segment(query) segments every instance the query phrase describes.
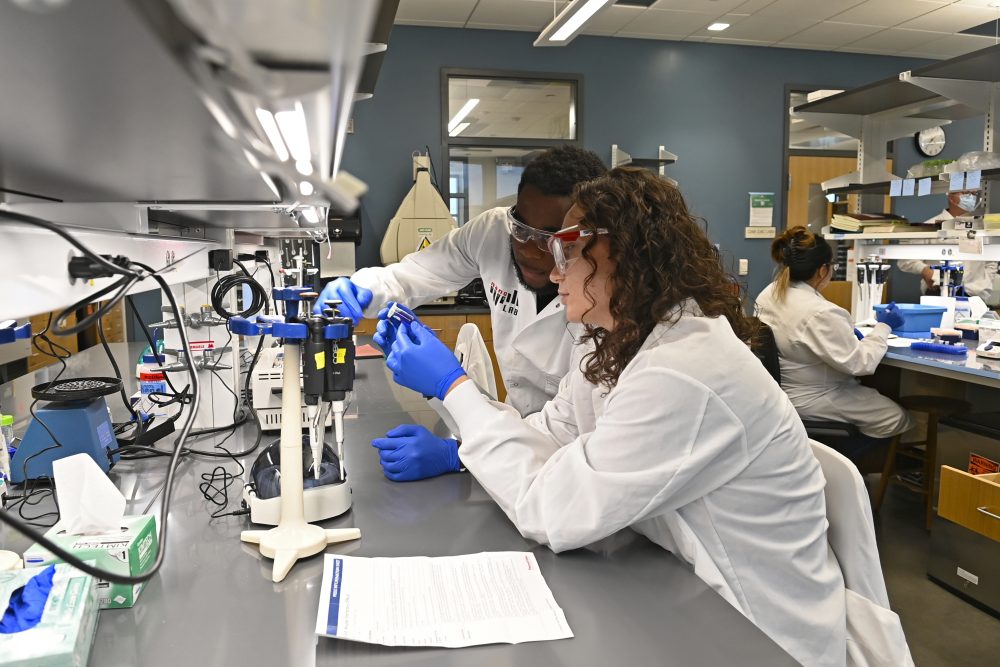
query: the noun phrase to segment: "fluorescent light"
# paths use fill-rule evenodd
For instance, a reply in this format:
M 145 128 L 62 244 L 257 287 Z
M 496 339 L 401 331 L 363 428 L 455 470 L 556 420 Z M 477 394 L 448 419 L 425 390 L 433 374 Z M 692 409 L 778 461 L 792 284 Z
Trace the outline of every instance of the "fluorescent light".
M 708 26 L 706 30 L 713 31 L 722 31 L 730 27 L 730 24 L 724 23 L 718 22 L 720 23 L 714 23 Z
M 311 162 L 307 159 L 308 160 L 304 160 L 296 161 L 295 165 L 296 169 L 300 174 L 304 176 L 308 176 L 312 175 L 313 171 L 313 167 Z
M 260 172 L 262 179 L 275 196 L 275 198 L 280 200 L 281 196 L 278 188 L 276 184 L 269 174 L 262 172 Z
M 457 125 L 454 129 L 449 132 L 449 136 L 454 137 L 459 135 L 466 129 L 470 126 L 470 122 L 462 122 Z
M 296 162 L 310 161 L 311 151 L 303 106 L 297 100 L 294 110 L 278 112 L 274 116 L 289 151 Z
M 450 134 L 464 119 L 471 111 L 480 102 L 480 98 L 470 98 L 449 122 L 448 128 Z
M 313 185 L 308 181 L 303 181 L 299 183 L 299 189 L 300 193 L 304 196 L 309 196 L 313 194 L 314 190 Z
M 599 11 L 610 4 L 613 0 L 574 0 L 546 26 L 535 41 L 533 46 L 562 46 L 569 43 L 582 29 L 585 23 L 589 20 Z
M 289 154 L 280 132 L 273 116 L 271 112 L 265 109 L 257 108 L 256 115 L 279 160 L 283 162 L 289 158 Z
M 319 217 L 315 207 L 304 207 L 301 211 L 302 215 L 306 221 L 312 224 L 317 224 L 319 221 Z

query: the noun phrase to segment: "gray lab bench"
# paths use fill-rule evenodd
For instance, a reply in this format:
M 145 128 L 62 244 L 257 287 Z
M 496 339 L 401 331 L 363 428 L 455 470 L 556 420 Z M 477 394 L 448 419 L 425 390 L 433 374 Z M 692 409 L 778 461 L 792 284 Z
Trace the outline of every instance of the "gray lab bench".
M 1000 389 L 1000 359 L 977 358 L 976 351 L 977 342 L 969 341 L 965 343 L 969 351 L 967 355 L 963 356 L 913 350 L 909 348 L 890 347 L 880 364 L 917 372 L 930 374 Z
M 464 472 L 415 483 L 393 483 L 384 478 L 369 441 L 401 423 L 439 424 L 423 398 L 390 382 L 381 359 L 359 360 L 355 397 L 345 421 L 347 467 L 353 490 L 353 510 L 324 526 L 361 528 L 361 541 L 331 545 L 327 552 L 363 556 L 438 556 L 509 550 L 532 551 L 575 635 L 573 639 L 515 645 L 493 645 L 462 649 L 394 648 L 320 638 L 314 635 L 322 569 L 321 555 L 298 563 L 283 583 L 270 582 L 271 563 L 238 539 L 248 522 L 245 516 L 208 520 L 213 508 L 196 489 L 202 475 L 220 462 L 189 459 L 180 464 L 170 518 L 166 559 L 162 570 L 151 580 L 133 609 L 102 611 L 90 664 L 100 667 L 202 665 L 273 666 L 328 665 L 571 665 L 575 667 L 619 665 L 793 665 L 797 663 L 674 557 L 641 537 L 623 533 L 621 544 L 557 554 L 524 539 L 470 475 Z M 111 473 L 128 500 L 130 514 L 157 508 L 166 460 L 122 462 Z M 27 412 L 29 386 L 49 377 L 46 369 L 0 387 L 4 407 L 17 406 L 21 419 Z M 70 364 L 76 375 L 111 375 L 109 366 L 99 346 L 77 354 Z M 0 548 L 23 551 L 27 541 L 5 526 L 0 526 Z M 254 429 L 246 427 L 226 446 L 239 447 L 253 442 Z M 114 349 L 124 369 L 138 351 L 119 343 Z M 108 398 L 117 419 L 123 408 L 115 396 Z M 233 461 L 221 463 L 234 471 Z

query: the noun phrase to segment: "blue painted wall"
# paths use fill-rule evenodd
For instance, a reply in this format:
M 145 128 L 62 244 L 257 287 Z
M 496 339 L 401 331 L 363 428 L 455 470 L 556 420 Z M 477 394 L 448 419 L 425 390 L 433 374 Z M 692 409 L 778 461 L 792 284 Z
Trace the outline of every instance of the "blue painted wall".
M 428 144 L 439 175 L 445 165 L 441 151 L 440 69 L 452 67 L 575 73 L 584 75 L 583 144 L 609 162 L 613 142 L 636 157 L 650 157 L 661 143 L 680 158 L 668 171 L 679 183 L 693 210 L 708 221 L 709 234 L 729 259 L 750 259 L 749 291 L 754 296 L 770 281 L 769 241 L 742 239 L 748 216 L 748 191 L 781 191 L 786 85 L 848 88 L 884 78 L 927 62 L 910 59 L 826 52 L 581 36 L 566 48 L 532 48 L 533 33 L 396 26 L 373 99 L 355 105 L 355 134 L 348 138 L 342 167 L 367 183 L 371 189 L 365 200 L 363 243 L 358 254 L 358 266 L 378 265 L 378 249 L 384 229 L 411 184 L 409 153 Z M 784 212 L 777 210 L 774 217 L 780 226 Z

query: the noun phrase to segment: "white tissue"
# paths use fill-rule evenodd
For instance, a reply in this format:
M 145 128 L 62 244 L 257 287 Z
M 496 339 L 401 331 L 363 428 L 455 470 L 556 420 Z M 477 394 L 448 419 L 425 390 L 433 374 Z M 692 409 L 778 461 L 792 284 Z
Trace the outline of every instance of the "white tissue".
M 69 534 L 90 534 L 120 530 L 126 506 L 126 500 L 107 475 L 88 454 L 76 454 L 53 462 L 53 471 L 61 516 L 59 526 Z

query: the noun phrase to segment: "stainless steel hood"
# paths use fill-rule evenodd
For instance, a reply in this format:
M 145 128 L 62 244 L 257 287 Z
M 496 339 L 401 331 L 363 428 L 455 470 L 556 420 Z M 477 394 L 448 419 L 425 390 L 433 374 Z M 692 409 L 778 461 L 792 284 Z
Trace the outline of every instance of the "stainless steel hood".
M 68 202 L 155 202 L 157 209 L 181 210 L 210 224 L 234 227 L 288 227 L 296 224 L 287 211 L 296 206 L 351 208 L 355 192 L 330 178 L 336 173 L 351 104 L 362 82 L 371 89 L 399 0 L 73 0 L 43 12 L 22 8 L 60 3 L 0 1 L 0 199 L 12 204 L 45 197 Z M 308 126 L 308 164 L 279 152 L 261 124 L 261 110 L 275 113 L 296 108 Z M 216 204 L 203 217 L 197 214 L 201 203 Z M 247 205 L 261 204 L 260 212 L 247 216 Z M 224 211 L 226 202 L 234 203 L 232 215 Z

